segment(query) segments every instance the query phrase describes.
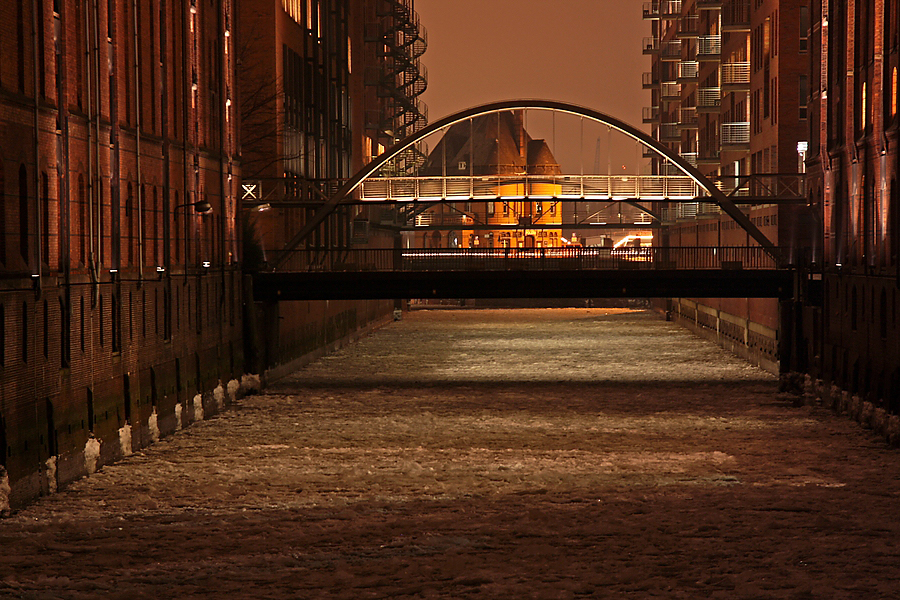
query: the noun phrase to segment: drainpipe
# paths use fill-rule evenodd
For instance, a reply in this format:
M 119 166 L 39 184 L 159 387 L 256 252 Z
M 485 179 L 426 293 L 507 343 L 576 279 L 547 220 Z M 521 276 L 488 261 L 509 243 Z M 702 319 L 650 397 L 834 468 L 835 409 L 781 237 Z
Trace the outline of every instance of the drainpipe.
M 39 134 L 39 95 L 40 91 L 39 80 L 40 75 L 38 62 L 39 50 L 39 45 L 43 40 L 38 40 L 38 7 L 38 0 L 32 0 L 32 34 L 34 55 L 33 59 L 34 93 L 34 131 L 33 135 L 34 153 L 34 164 L 36 220 L 36 263 L 32 270 L 32 277 L 36 296 L 40 298 L 42 291 L 42 246 L 43 242 L 41 194 Z M 22 233 L 27 236 L 27 231 Z
M 102 240 L 102 225 L 103 221 L 102 214 L 102 198 L 100 192 L 102 188 L 99 184 L 102 178 L 100 165 L 101 127 L 100 123 L 102 106 L 101 97 L 101 78 L 99 32 L 99 10 L 97 0 L 93 0 L 93 18 L 94 40 L 92 49 L 94 62 L 94 87 L 96 112 L 94 116 L 95 136 L 94 143 L 95 161 L 97 176 L 96 198 L 97 202 L 97 257 L 95 263 L 95 280 L 99 286 L 100 280 L 100 274 L 102 270 L 103 257 Z
M 143 205 L 141 159 L 141 130 L 140 75 L 138 23 L 137 0 L 132 0 L 133 18 L 134 66 L 135 90 L 134 99 L 135 121 L 135 153 L 137 184 L 138 240 L 138 251 L 139 263 L 138 284 L 139 288 L 143 281 L 144 258 L 143 251 Z
M 92 118 L 92 78 L 90 42 L 89 9 L 88 0 L 82 0 L 82 12 L 84 16 L 83 33 L 85 46 L 77 51 L 84 54 L 87 78 L 86 109 L 88 121 L 86 131 L 88 151 L 87 155 L 88 169 L 88 194 L 89 252 L 88 265 L 92 286 L 92 292 L 91 301 L 93 306 L 96 301 L 99 283 L 97 276 L 97 259 L 95 253 L 95 221 L 94 194 L 95 190 L 94 177 L 94 167 Z

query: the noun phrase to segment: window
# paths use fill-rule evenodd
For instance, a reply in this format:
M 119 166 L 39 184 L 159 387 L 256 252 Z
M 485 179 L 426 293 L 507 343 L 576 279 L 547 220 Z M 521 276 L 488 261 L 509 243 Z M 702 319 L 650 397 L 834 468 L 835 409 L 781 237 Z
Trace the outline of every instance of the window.
M 127 245 L 127 261 L 130 266 L 134 263 L 134 239 L 133 190 L 132 184 L 129 182 L 127 186 L 127 194 L 125 202 L 126 235 Z
M 21 94 L 25 92 L 25 34 L 24 0 L 18 0 L 17 5 L 17 34 L 16 38 L 17 58 L 17 80 L 18 90 Z
M 0 304 L 0 365 L 5 364 L 5 353 L 6 345 L 5 332 L 5 308 L 3 304 Z
M 799 118 L 803 120 L 807 119 L 808 113 L 808 75 L 800 75 L 798 78 L 798 91 L 799 113 Z
M 20 240 L 20 253 L 27 266 L 29 262 L 29 229 L 27 171 L 24 164 L 20 166 L 18 179 L 19 181 L 19 218 Z
M 87 206 L 86 202 L 84 178 L 82 174 L 78 175 L 78 194 L 79 228 L 78 234 L 79 244 L 79 262 L 85 265 L 87 264 Z
M 23 301 L 21 309 L 21 321 L 22 325 L 21 350 L 22 361 L 27 363 L 28 357 L 28 341 L 29 333 L 28 310 L 27 302 Z
M 6 236 L 7 232 L 6 211 L 6 202 L 4 181 L 2 159 L 0 159 L 0 263 L 6 263 L 7 258 L 6 251 Z
M 45 359 L 49 359 L 49 309 L 48 302 L 45 298 L 43 302 L 43 354 Z
M 50 214 L 49 179 L 46 172 L 41 172 L 41 234 L 42 262 L 48 266 L 50 263 Z
M 805 53 L 808 51 L 808 47 L 810 24 L 810 19 L 809 8 L 801 5 L 799 15 L 799 53 Z

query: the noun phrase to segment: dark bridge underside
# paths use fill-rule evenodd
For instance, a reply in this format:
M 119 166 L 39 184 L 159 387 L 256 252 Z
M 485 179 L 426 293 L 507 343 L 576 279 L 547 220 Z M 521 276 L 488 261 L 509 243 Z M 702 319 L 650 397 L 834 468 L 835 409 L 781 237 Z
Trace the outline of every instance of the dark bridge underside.
M 775 298 L 786 299 L 793 296 L 793 273 L 785 270 L 660 270 L 625 270 L 615 271 L 480 271 L 326 272 L 260 273 L 253 276 L 254 298 L 259 301 L 444 298 L 647 298 L 656 297 Z

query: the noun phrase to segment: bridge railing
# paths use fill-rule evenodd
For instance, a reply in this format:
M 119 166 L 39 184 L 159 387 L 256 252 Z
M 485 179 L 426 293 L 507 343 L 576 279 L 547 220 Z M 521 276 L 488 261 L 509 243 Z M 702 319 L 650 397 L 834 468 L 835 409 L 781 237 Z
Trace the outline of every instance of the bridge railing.
M 282 271 L 464 271 L 487 270 L 606 270 L 629 269 L 654 270 L 693 269 L 777 269 L 775 260 L 761 247 L 645 247 L 610 248 L 590 247 L 528 248 L 468 248 L 446 249 L 409 248 L 399 249 L 367 249 L 299 250 L 292 253 Z

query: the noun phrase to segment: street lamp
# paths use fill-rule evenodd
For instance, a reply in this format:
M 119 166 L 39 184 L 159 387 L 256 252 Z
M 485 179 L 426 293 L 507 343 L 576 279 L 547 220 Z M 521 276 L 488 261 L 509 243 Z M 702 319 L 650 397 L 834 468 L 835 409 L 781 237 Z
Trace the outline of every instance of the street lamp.
M 210 212 L 212 208 L 211 204 L 206 200 L 199 200 L 199 201 L 187 203 L 176 205 L 173 209 L 174 216 L 177 217 L 177 213 L 178 209 L 190 206 L 194 206 L 194 211 L 199 214 L 204 214 Z

